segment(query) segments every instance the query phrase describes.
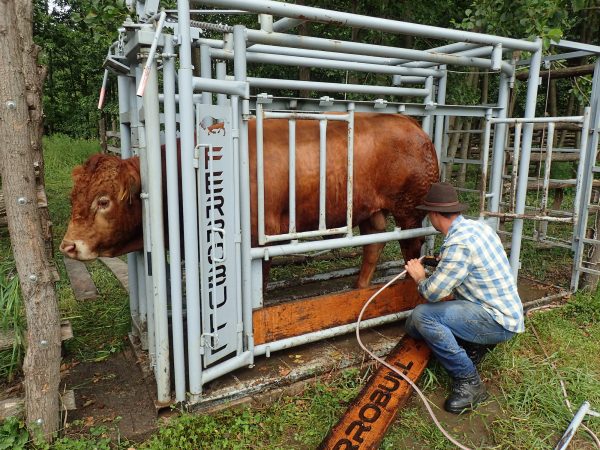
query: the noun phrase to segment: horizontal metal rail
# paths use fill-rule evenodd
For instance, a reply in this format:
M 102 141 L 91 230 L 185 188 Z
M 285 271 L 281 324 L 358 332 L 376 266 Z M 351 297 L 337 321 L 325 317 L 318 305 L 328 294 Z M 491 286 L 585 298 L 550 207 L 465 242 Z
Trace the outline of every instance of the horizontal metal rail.
M 497 123 L 506 123 L 510 124 L 527 123 L 548 123 L 552 122 L 557 123 L 583 122 L 585 116 L 565 116 L 563 117 L 552 117 L 518 118 L 491 118 L 490 122 L 494 124 Z
M 505 218 L 520 219 L 561 223 L 573 223 L 573 218 L 569 217 L 557 217 L 541 215 L 518 214 L 514 213 L 503 213 L 497 212 L 481 211 L 484 216 Z
M 438 27 L 364 16 L 356 14 L 328 10 L 300 5 L 295 5 L 266 0 L 254 0 L 250 2 L 239 0 L 194 0 L 190 3 L 226 8 L 244 9 L 252 12 L 333 24 L 338 25 L 342 24 L 349 27 L 368 28 L 395 34 L 403 34 L 440 39 L 447 39 L 457 41 L 492 45 L 501 44 L 506 47 L 519 50 L 534 51 L 539 50 L 541 44 L 516 39 L 489 35 L 460 30 L 455 30 Z
M 378 233 L 324 240 L 297 243 L 274 246 L 252 248 L 250 255 L 252 259 L 260 259 L 306 252 L 357 246 L 362 246 L 373 243 L 379 243 L 432 235 L 438 232 L 432 227 L 419 228 L 403 230 L 396 228 L 396 230 L 391 232 Z

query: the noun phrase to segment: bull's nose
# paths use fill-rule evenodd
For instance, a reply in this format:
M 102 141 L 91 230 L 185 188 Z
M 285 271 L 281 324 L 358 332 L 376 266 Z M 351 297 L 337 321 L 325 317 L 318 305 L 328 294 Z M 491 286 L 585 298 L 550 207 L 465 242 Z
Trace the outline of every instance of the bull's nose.
M 67 240 L 63 240 L 59 248 L 61 252 L 67 256 L 72 258 L 76 256 L 76 246 L 74 242 Z

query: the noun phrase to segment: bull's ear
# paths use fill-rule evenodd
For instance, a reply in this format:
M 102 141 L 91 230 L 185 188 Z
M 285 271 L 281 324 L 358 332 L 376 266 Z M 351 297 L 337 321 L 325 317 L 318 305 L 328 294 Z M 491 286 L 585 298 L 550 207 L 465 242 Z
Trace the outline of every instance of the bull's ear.
M 72 178 L 75 184 L 78 180 L 84 176 L 85 170 L 83 166 L 82 165 L 78 165 L 73 168 L 72 173 Z
M 139 171 L 130 164 L 125 161 L 122 161 L 119 173 L 119 184 L 121 188 L 119 195 L 119 201 L 127 200 L 129 204 L 132 204 L 134 197 L 138 196 L 141 191 L 141 183 Z

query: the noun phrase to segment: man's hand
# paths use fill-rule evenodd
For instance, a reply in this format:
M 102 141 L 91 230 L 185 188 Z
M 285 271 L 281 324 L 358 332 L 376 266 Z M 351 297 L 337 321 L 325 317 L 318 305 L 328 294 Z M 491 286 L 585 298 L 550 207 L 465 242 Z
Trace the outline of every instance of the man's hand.
M 418 283 L 422 280 L 426 278 L 425 270 L 419 259 L 415 258 L 408 261 L 405 267 L 407 272 L 416 283 Z

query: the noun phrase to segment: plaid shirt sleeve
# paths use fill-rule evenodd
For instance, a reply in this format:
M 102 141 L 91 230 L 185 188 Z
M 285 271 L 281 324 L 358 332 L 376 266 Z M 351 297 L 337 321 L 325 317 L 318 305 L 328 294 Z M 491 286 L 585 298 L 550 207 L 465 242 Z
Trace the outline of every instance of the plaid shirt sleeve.
M 452 244 L 443 249 L 440 261 L 435 271 L 430 277 L 423 280 L 418 284 L 418 291 L 428 302 L 436 302 L 441 300 L 452 294 L 454 289 L 462 283 L 469 273 L 470 259 L 470 254 L 469 250 L 465 245 L 459 244 Z

